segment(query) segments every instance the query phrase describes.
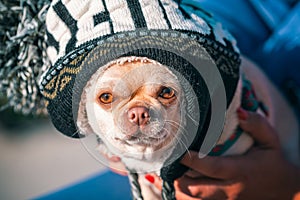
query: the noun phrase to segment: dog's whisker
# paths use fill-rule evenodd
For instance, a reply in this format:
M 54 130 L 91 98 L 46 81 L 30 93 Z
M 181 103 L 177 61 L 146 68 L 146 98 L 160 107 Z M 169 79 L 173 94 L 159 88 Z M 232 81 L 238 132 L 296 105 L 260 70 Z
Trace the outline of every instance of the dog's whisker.
M 170 126 L 172 126 L 176 128 L 181 131 L 180 135 L 182 136 L 180 137 L 184 137 L 183 138 L 186 142 L 188 138 L 187 138 L 189 134 L 188 133 L 186 129 L 179 123 L 175 121 L 167 120 L 166 119 L 166 123 L 170 124 Z
M 188 113 L 187 114 L 187 115 L 189 119 L 190 120 L 196 125 L 200 124 L 199 123 L 194 117 L 195 116 L 193 116 Z
M 188 136 L 192 135 L 190 134 L 189 133 L 185 128 L 184 126 L 179 123 L 175 121 L 170 120 L 166 120 L 167 123 L 176 128 L 176 126 L 178 126 L 180 131 L 182 132 L 181 135 L 182 138 L 186 141 L 188 141 Z
M 183 127 L 182 123 L 177 122 L 172 120 L 165 120 L 165 122 L 170 124 L 174 127 L 178 126 L 178 128 L 184 129 L 184 125 Z
M 187 146 L 184 142 L 179 136 L 178 138 L 178 134 L 173 133 L 169 130 L 165 128 L 164 129 L 164 130 L 173 136 L 176 141 L 174 141 L 174 144 L 177 140 L 178 145 L 184 146 L 183 147 L 184 149 L 188 151 L 188 147 Z M 180 133 L 180 135 L 185 135 L 181 133 Z
M 185 135 L 183 130 L 180 134 L 176 135 L 177 134 L 172 134 L 174 138 L 175 137 L 179 142 L 180 140 L 180 143 L 184 144 L 186 146 L 185 142 L 183 141 L 187 141 L 186 134 Z
M 180 131 L 179 134 L 175 134 L 175 133 L 172 134 L 176 140 L 177 140 L 179 144 L 183 146 L 185 150 L 187 150 L 190 156 L 190 153 L 186 143 L 183 141 L 188 141 L 188 133 L 186 129 L 179 123 L 175 121 L 170 120 L 166 120 L 166 122 L 172 126 L 177 128 L 178 125 Z M 180 135 L 180 139 L 179 137 Z
M 184 129 L 184 126 L 183 126 L 179 123 L 175 121 L 171 120 L 165 120 L 166 123 L 171 125 L 173 127 L 181 129 Z
M 173 133 L 169 130 L 165 128 L 162 129 L 169 135 L 172 135 L 175 139 L 177 142 L 177 143 L 181 143 L 180 142 L 176 136 L 172 134 Z M 174 144 L 176 144 L 176 142 L 174 140 L 170 141 Z M 165 145 L 167 142 L 167 141 L 163 141 Z

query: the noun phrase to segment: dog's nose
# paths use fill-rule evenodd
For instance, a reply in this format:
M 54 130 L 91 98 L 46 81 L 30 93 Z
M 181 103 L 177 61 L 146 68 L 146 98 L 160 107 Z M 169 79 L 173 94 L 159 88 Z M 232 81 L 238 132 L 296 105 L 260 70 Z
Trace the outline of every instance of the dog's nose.
M 141 106 L 137 106 L 139 107 L 134 107 L 130 109 L 129 108 L 128 114 L 128 118 L 130 122 L 135 124 L 139 126 L 147 124 L 150 118 L 149 109 L 145 107 Z

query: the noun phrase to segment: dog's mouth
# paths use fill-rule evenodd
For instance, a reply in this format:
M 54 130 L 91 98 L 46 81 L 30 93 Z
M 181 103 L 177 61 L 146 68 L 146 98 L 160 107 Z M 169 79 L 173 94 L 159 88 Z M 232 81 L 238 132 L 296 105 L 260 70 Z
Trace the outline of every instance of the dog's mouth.
M 147 137 L 142 138 L 140 137 L 136 137 L 134 136 L 127 140 L 125 142 L 130 145 L 137 145 L 135 144 L 142 145 L 153 145 L 160 144 L 162 141 L 166 136 L 165 134 L 165 136 L 161 138 Z
M 162 130 L 154 135 L 149 136 L 146 134 L 140 131 L 139 131 L 133 135 L 129 136 L 128 135 L 123 138 L 121 138 L 115 137 L 116 140 L 120 141 L 124 144 L 131 146 L 135 145 L 144 146 L 155 146 L 159 145 L 164 142 L 168 136 L 167 131 L 166 132 L 163 128 Z

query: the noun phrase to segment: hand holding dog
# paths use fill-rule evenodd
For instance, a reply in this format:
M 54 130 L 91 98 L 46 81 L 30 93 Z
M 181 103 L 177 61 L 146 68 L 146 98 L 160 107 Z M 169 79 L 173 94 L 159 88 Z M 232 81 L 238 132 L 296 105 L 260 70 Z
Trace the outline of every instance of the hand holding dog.
M 214 157 L 208 156 L 199 160 L 197 152 L 191 152 L 185 155 L 181 163 L 193 169 L 175 182 L 176 194 L 177 199 L 191 200 L 198 199 L 215 199 L 219 200 L 226 199 L 240 199 L 244 200 L 251 199 L 262 199 L 266 200 L 271 199 L 300 199 L 300 169 L 292 165 L 284 158 L 276 132 L 267 121 L 265 118 L 258 114 L 239 109 L 238 112 L 240 126 L 253 137 L 256 142 L 255 146 L 251 148 L 247 154 L 240 156 Z M 161 182 L 157 176 L 154 183 L 159 189 Z

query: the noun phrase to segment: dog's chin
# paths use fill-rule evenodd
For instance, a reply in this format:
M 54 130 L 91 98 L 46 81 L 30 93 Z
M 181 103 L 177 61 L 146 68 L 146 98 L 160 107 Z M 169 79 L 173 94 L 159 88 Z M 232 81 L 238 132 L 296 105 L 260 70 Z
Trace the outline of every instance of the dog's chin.
M 148 169 L 145 171 L 153 170 L 147 166 L 152 166 L 154 163 L 159 164 L 163 163 L 169 155 L 173 150 L 175 146 L 174 144 L 176 139 L 172 133 L 170 133 L 170 130 L 162 129 L 161 132 L 155 134 L 151 136 L 147 135 L 144 133 L 140 132 L 133 136 L 129 136 L 121 137 L 123 136 L 114 137 L 115 143 L 114 141 L 115 147 L 119 149 L 114 153 L 129 162 L 128 165 L 132 162 L 134 163 L 132 167 L 137 167 L 136 164 L 134 161 L 142 162 L 140 167 L 145 167 Z M 146 167 L 144 163 L 148 163 Z M 116 152 L 122 152 L 119 154 Z

